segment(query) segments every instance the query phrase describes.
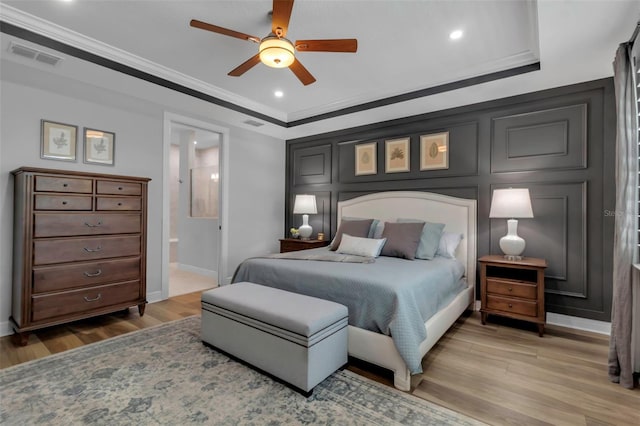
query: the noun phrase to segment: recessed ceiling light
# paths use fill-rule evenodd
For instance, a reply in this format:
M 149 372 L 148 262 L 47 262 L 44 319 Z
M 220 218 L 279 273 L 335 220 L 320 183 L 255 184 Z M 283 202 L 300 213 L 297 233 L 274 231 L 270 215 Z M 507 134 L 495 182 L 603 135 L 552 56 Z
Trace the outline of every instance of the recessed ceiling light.
M 280 90 L 278 90 L 274 92 L 275 97 L 281 98 L 285 94 Z
M 193 144 L 196 145 L 197 145 L 197 141 L 193 141 Z
M 449 36 L 451 40 L 456 40 L 462 38 L 463 35 L 463 31 L 461 30 L 455 30 L 451 32 Z

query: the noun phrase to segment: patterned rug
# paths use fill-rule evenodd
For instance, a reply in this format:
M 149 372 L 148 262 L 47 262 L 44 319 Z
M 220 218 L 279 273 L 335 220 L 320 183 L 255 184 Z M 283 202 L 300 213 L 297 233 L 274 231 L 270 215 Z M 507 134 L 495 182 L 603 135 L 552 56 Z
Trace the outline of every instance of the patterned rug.
M 0 371 L 0 425 L 71 425 L 80 424 L 103 425 L 175 425 L 197 424 L 218 425 L 290 425 L 294 424 L 369 425 L 473 425 L 481 424 L 465 416 L 359 376 L 349 371 L 339 371 L 317 386 L 312 396 L 307 398 L 276 381 L 203 345 L 200 339 L 200 317 L 192 317 L 117 337 Z

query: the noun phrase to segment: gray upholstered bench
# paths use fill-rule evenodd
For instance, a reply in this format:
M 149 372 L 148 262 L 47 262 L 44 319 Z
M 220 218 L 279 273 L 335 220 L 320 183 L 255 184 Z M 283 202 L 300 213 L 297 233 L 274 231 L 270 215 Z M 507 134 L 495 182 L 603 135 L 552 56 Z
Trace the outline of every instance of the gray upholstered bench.
M 347 363 L 348 337 L 348 311 L 345 306 L 325 300 L 246 282 L 241 282 L 207 291 L 202 294 L 202 324 L 201 337 L 203 342 L 230 354 L 292 385 L 308 394 L 320 382 Z

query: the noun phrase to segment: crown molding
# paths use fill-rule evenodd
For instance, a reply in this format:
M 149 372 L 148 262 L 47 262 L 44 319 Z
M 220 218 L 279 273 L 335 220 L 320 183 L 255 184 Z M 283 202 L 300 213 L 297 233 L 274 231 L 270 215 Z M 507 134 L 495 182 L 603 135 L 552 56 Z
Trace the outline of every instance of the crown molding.
M 0 20 L 21 28 L 79 49 L 152 75 L 189 88 L 219 99 L 268 116 L 286 123 L 287 116 L 285 112 L 271 108 L 207 83 L 140 57 L 125 51 L 27 13 L 13 7 L 0 3 Z

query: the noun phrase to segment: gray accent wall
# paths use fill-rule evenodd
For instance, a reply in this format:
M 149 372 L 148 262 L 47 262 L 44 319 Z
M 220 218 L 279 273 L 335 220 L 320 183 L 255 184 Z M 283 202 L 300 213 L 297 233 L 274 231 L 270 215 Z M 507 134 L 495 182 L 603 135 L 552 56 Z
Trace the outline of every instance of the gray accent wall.
M 614 210 L 615 103 L 612 79 L 603 79 L 504 99 L 287 141 L 287 167 L 285 221 L 284 234 L 291 226 L 300 226 L 301 218 L 291 213 L 295 194 L 308 193 L 317 195 L 318 214 L 309 216 L 315 232 L 335 233 L 337 202 L 373 192 L 397 190 L 427 191 L 478 200 L 478 256 L 501 253 L 497 242 L 506 232 L 506 219 L 488 219 L 492 192 L 496 188 L 527 187 L 531 194 L 534 219 L 519 219 L 518 233 L 527 241 L 525 256 L 545 258 L 549 266 L 546 272 L 546 311 L 605 321 L 610 320 L 613 229 L 614 218 L 605 212 Z M 420 171 L 420 136 L 449 131 L 449 168 Z M 410 137 L 410 172 L 385 174 L 385 140 Z M 376 142 L 377 174 L 355 176 L 355 145 Z

